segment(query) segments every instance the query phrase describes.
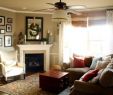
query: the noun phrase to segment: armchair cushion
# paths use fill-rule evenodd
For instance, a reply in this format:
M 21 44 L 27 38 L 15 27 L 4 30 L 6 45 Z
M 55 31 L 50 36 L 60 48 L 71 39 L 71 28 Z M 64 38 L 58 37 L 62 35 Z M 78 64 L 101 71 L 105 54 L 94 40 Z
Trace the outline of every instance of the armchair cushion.
M 2 73 L 5 78 L 5 82 L 6 81 L 8 80 L 8 76 L 9 77 L 20 75 L 24 75 L 25 71 L 24 73 L 24 65 L 22 65 L 22 63 L 17 62 L 13 60 L 8 60 L 10 61 L 3 62 L 1 63 L 2 67 Z

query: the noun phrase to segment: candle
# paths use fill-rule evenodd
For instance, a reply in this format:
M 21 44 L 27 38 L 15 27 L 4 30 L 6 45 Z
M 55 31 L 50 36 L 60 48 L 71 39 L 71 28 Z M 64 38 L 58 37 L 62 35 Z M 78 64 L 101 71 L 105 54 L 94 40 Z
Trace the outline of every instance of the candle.
M 25 38 L 25 45 L 26 43 L 26 35 L 24 36 Z

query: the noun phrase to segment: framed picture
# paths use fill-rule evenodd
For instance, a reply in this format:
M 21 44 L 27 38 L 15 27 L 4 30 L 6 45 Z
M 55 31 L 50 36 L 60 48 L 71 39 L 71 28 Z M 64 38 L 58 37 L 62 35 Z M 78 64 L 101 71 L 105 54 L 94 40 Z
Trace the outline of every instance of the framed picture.
M 2 46 L 2 38 L 0 38 L 0 46 Z
M 5 17 L 4 16 L 0 16 L 0 26 L 4 26 L 5 24 Z
M 11 47 L 12 45 L 12 35 L 4 35 L 4 47 Z
M 7 18 L 7 23 L 13 23 L 13 19 L 11 18 Z
M 0 29 L 0 34 L 5 34 L 5 29 Z
M 43 18 L 41 17 L 26 17 L 26 41 L 41 41 L 43 37 Z
M 12 25 L 10 24 L 6 24 L 6 32 L 11 32 L 12 30 Z

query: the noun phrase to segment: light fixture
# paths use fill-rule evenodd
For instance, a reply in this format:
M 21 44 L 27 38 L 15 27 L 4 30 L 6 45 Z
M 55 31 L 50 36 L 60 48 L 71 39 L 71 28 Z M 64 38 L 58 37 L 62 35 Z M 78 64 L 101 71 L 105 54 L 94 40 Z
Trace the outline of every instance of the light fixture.
M 60 9 L 57 10 L 56 9 L 52 16 L 52 21 L 57 22 L 65 22 L 69 20 L 69 16 L 66 10 Z

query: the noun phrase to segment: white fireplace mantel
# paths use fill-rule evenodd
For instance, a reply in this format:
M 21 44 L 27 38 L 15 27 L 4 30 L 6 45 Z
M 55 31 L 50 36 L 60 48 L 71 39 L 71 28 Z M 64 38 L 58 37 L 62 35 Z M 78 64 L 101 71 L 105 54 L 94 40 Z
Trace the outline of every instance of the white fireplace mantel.
M 50 61 L 49 63 L 50 59 L 50 47 L 53 45 L 49 44 L 44 45 L 40 44 L 26 44 L 22 45 L 17 45 L 19 49 L 19 61 L 24 64 L 25 64 L 25 54 L 28 53 L 44 53 L 44 58 L 45 56 L 44 61 L 44 70 L 47 71 L 48 71 L 50 66 Z M 25 73 L 25 68 L 24 71 Z

